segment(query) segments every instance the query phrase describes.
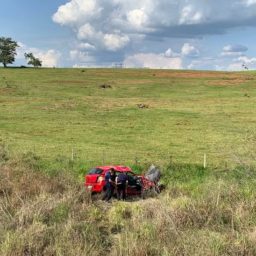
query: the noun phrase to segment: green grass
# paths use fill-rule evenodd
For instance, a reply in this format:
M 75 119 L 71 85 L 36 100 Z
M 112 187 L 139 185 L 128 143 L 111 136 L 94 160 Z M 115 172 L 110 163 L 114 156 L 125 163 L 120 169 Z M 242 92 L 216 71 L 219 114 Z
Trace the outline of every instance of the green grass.
M 98 201 L 93 201 L 88 192 L 83 189 L 83 185 L 69 173 L 60 172 L 51 177 L 38 170 L 39 158 L 28 154 L 21 159 L 0 160 L 0 254 L 21 256 L 28 255 L 83 255 L 95 256 L 106 255 L 114 256 L 125 255 L 129 256 L 196 255 L 256 255 L 256 175 L 255 169 L 243 167 L 232 169 L 220 170 L 204 169 L 199 165 L 171 163 L 165 171 L 163 179 L 167 186 L 165 191 L 157 196 L 143 200 L 138 198 L 125 202 L 114 200 L 109 203 Z
M 256 72 L 233 73 L 184 71 L 97 69 L 2 69 L 0 71 L 0 255 L 125 255 L 129 256 L 156 255 L 256 255 L 256 195 L 255 135 Z M 163 168 L 162 182 L 167 188 L 156 197 L 143 200 L 136 198 L 125 203 L 114 200 L 109 204 L 99 201 L 93 201 L 79 178 L 90 166 L 113 163 L 129 164 L 136 172 L 143 172 L 150 162 L 158 164 Z M 207 154 L 207 168 L 203 168 L 203 154 Z M 111 84 L 111 89 L 100 89 L 100 84 Z M 138 103 L 149 105 L 144 109 L 137 108 Z
M 256 72 L 231 73 L 213 72 L 117 69 L 40 69 L 0 68 L 0 255 L 112 255 L 142 256 L 185 255 L 256 255 L 256 207 L 255 135 Z M 153 162 L 163 167 L 162 182 L 167 189 L 154 198 L 140 199 L 124 202 L 113 200 L 110 204 L 92 200 L 79 178 L 90 166 L 113 163 L 129 164 L 136 172 L 143 172 L 148 164 Z M 207 154 L 207 168 L 203 168 L 203 154 Z M 111 84 L 111 89 L 100 89 L 100 84 Z M 136 106 L 141 103 L 148 105 L 148 108 L 141 109 Z
M 168 163 L 171 156 L 177 162 L 187 164 L 203 164 L 203 154 L 207 153 L 207 161 L 209 165 L 214 166 L 233 165 L 237 159 L 248 159 L 248 149 L 255 139 L 255 133 L 256 73 L 252 72 L 231 73 L 217 72 L 204 72 L 186 71 L 98 69 L 26 69 L 12 68 L 6 69 L 0 68 L 0 140 L 7 145 L 10 151 L 17 154 L 31 152 L 39 156 L 46 165 L 51 165 L 54 169 L 65 165 L 61 159 L 71 158 L 73 148 L 76 167 L 115 163 L 129 164 L 154 162 L 159 164 Z M 148 104 L 150 108 L 140 109 L 136 106 L 140 103 Z M 112 89 L 100 89 L 100 84 L 110 84 Z

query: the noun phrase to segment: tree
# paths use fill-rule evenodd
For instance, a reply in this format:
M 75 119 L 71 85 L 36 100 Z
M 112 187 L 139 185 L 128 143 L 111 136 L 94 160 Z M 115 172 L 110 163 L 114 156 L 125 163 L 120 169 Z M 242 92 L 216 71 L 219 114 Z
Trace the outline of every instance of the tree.
M 0 38 L 0 63 L 3 63 L 4 67 L 7 67 L 7 64 L 11 64 L 15 61 L 16 49 L 19 46 L 15 40 L 14 42 L 11 38 L 1 37 Z
M 25 53 L 24 55 L 25 57 L 28 61 L 28 65 L 33 65 L 35 67 L 41 67 L 42 65 L 42 61 L 38 58 L 37 58 L 31 53 Z

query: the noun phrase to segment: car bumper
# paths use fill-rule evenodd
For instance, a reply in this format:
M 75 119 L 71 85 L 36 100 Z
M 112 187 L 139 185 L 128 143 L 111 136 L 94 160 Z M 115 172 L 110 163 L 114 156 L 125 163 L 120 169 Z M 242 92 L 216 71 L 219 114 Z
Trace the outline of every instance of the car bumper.
M 98 193 L 102 192 L 103 188 L 102 185 L 94 183 L 93 184 L 91 183 L 85 183 L 85 186 L 89 191 Z

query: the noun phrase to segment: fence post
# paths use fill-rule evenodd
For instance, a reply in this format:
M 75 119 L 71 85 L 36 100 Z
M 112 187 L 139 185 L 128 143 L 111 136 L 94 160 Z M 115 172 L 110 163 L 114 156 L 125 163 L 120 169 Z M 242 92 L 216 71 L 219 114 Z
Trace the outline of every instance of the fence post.
M 207 165 L 206 160 L 206 154 L 204 154 L 204 163 L 203 164 L 205 170 L 206 167 L 206 163 Z
M 102 164 L 105 165 L 105 151 L 103 149 L 102 154 Z
M 74 160 L 74 149 L 72 147 L 72 152 L 71 157 L 72 163 Z
M 172 165 L 173 163 L 173 156 L 168 153 L 169 157 L 169 164 Z
M 137 165 L 138 167 L 138 158 L 136 152 L 135 154 L 135 160 L 134 158 L 135 162 L 134 161 L 136 167 Z

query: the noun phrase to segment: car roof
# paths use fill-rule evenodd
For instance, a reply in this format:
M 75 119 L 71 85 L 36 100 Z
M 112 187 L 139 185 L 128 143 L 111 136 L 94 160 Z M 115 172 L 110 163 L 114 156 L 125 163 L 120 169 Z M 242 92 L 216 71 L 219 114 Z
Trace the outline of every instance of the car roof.
M 130 168 L 126 166 L 116 165 L 112 165 L 114 166 L 97 166 L 96 168 L 102 169 L 103 171 L 107 171 L 111 169 L 112 167 L 115 171 L 122 172 L 130 172 L 132 171 L 131 168 Z

